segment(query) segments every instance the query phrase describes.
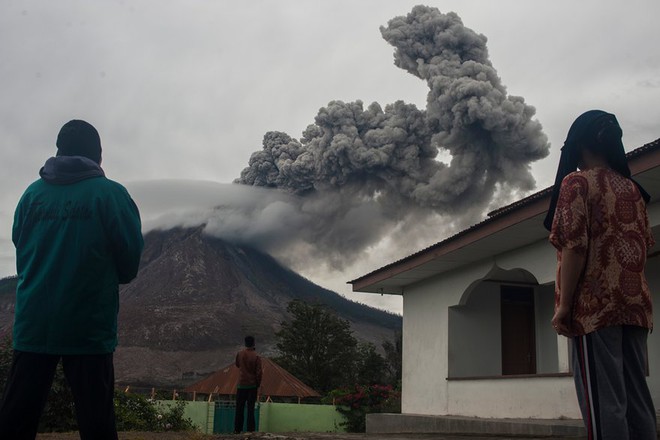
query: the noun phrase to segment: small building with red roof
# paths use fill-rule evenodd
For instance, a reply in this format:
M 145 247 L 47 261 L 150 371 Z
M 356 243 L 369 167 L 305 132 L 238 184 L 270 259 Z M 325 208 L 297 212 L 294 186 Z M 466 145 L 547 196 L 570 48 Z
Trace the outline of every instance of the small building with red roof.
M 320 394 L 302 382 L 275 362 L 268 358 L 261 357 L 263 374 L 259 394 L 260 398 L 267 400 L 274 398 L 295 398 L 299 400 L 310 397 L 320 397 Z M 233 363 L 213 373 L 204 379 L 189 386 L 185 389 L 186 392 L 222 396 L 232 396 L 236 394 L 240 371 Z

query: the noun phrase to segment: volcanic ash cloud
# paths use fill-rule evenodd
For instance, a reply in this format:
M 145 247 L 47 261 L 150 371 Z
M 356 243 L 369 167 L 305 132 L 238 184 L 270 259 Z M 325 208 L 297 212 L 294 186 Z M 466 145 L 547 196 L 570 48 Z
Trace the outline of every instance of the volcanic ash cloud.
M 485 37 L 464 26 L 456 13 L 443 14 L 434 7 L 416 6 L 406 17 L 396 17 L 380 30 L 384 39 L 394 47 L 394 64 L 426 82 L 429 89 L 426 108 L 422 110 L 400 101 L 384 106 L 374 102 L 365 109 L 361 101 L 348 103 L 333 101 L 319 110 L 314 122 L 304 132 L 300 140 L 281 132 L 265 133 L 262 149 L 251 156 L 249 163 L 235 182 L 246 185 L 276 188 L 300 197 L 302 212 L 314 221 L 297 231 L 304 240 L 321 248 L 325 254 L 343 260 L 346 253 L 364 250 L 401 222 L 427 223 L 429 218 L 449 218 L 454 222 L 472 221 L 482 215 L 495 196 L 506 201 L 535 187 L 529 164 L 548 155 L 549 145 L 540 123 L 532 119 L 536 111 L 520 97 L 508 95 L 488 56 Z M 447 165 L 436 158 L 441 150 L 452 157 Z

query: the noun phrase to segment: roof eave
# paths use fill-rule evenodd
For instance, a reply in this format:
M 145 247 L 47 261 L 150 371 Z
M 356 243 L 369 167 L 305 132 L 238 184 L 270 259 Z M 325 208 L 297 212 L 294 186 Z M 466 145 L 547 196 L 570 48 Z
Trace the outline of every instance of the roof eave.
M 381 269 L 349 282 L 353 287 L 352 291 L 365 291 L 369 286 L 386 280 L 394 276 L 415 268 L 478 241 L 487 236 L 547 211 L 550 197 L 550 195 L 534 200 L 528 204 L 513 211 L 506 215 L 502 215 L 485 221 L 476 228 L 464 234 L 458 234 L 425 250 L 395 264 Z

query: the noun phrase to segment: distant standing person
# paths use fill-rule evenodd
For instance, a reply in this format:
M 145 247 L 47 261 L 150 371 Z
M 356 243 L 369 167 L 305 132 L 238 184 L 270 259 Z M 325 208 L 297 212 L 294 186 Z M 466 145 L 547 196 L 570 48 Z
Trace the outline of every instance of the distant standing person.
M 558 334 L 573 338 L 573 370 L 578 398 L 589 439 L 636 440 L 656 440 L 656 413 L 646 380 L 647 337 L 652 325 L 652 301 L 644 270 L 648 251 L 654 243 L 649 224 L 646 206 L 650 198 L 644 189 L 632 179 L 622 141 L 622 131 L 614 115 L 593 109 L 583 114 L 572 124 L 562 151 L 553 197 L 545 224 L 551 230 L 550 241 L 558 251 L 555 309 L 552 324 Z
M 15 213 L 12 236 L 16 249 L 16 261 L 18 278 L 13 335 L 13 360 L 0 409 L 0 439 L 34 439 L 41 414 L 44 408 L 58 362 L 62 360 L 64 373 L 73 395 L 80 436 L 84 440 L 117 439 L 114 409 L 114 378 L 113 353 L 117 344 L 118 285 L 129 282 L 136 276 L 143 244 L 140 219 L 137 207 L 123 186 L 106 178 L 101 166 L 102 149 L 99 134 L 93 126 L 81 120 L 72 120 L 62 127 L 57 138 L 57 155 L 47 160 L 40 172 L 41 178 L 29 186 L 18 203 Z
M 261 384 L 262 376 L 262 364 L 261 359 L 256 352 L 255 345 L 255 339 L 251 336 L 245 336 L 245 348 L 236 354 L 235 365 L 239 368 L 240 373 L 236 396 L 235 433 L 239 433 L 243 430 L 244 420 L 244 411 L 247 403 L 247 432 L 255 432 L 255 406 L 258 390 Z

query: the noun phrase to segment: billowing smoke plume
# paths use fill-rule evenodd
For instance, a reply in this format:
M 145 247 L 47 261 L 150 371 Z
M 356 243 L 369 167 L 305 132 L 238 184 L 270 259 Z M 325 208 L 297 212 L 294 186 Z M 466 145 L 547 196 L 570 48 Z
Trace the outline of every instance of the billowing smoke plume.
M 264 137 L 262 150 L 254 153 L 236 182 L 247 185 L 277 188 L 300 197 L 302 212 L 313 221 L 303 227 L 297 225 L 297 233 L 328 256 L 344 261 L 348 251 L 359 251 L 374 243 L 390 228 L 402 222 L 423 222 L 431 216 L 451 215 L 453 219 L 469 217 L 470 221 L 481 216 L 496 193 L 501 200 L 532 189 L 535 183 L 530 171 L 530 163 L 548 155 L 549 145 L 539 122 L 532 119 L 536 111 L 520 97 L 509 96 L 489 60 L 485 37 L 465 27 L 455 13 L 443 14 L 435 8 L 416 6 L 408 16 L 394 18 L 381 31 L 383 38 L 395 48 L 395 64 L 426 82 L 429 88 L 426 110 L 401 101 L 382 107 L 375 102 L 365 109 L 361 101 L 349 103 L 334 101 L 319 110 L 314 123 L 308 126 L 299 140 L 280 132 L 269 132 Z M 447 165 L 436 159 L 442 149 L 452 157 Z

